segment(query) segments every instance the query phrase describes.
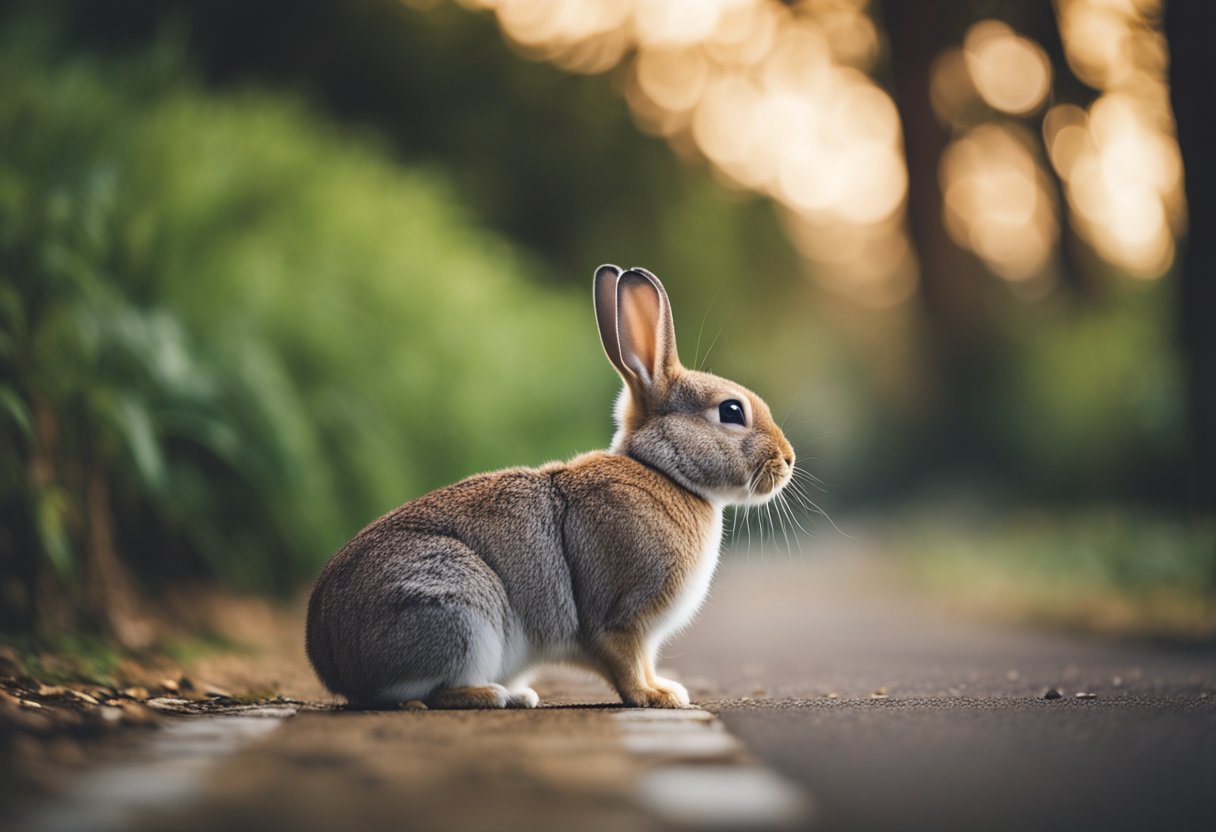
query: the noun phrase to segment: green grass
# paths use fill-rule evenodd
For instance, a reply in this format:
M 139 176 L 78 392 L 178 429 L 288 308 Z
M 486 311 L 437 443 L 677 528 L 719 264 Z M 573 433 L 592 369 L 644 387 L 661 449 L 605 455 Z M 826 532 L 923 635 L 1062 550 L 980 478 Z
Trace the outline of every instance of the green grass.
M 1116 507 L 1102 507 L 1064 513 L 1044 510 L 1024 510 L 963 520 L 946 512 L 918 512 L 905 520 L 888 545 L 899 556 L 903 574 L 914 584 L 977 612 L 1053 627 L 1121 635 L 1193 639 L 1216 638 L 1216 524 L 1194 522 L 1180 517 Z
M 46 636 L 15 635 L 7 634 L 0 641 L 14 650 L 26 673 L 44 684 L 59 684 L 69 682 L 83 682 L 111 686 L 117 684 L 117 672 L 126 655 L 109 638 L 73 631 L 62 630 Z
M 48 628 L 40 635 L 22 634 L 0 634 L 0 643 L 13 649 L 26 674 L 45 684 L 84 683 L 115 687 L 121 687 L 137 682 L 130 677 L 132 669 L 167 666 L 189 667 L 208 657 L 221 653 L 253 654 L 253 649 L 248 645 L 211 631 L 175 634 L 142 650 L 135 651 L 124 649 L 111 638 L 101 634 L 74 629 Z
M 600 353 L 588 295 L 534 279 L 545 270 L 530 255 L 480 225 L 441 172 L 399 165 L 376 139 L 329 122 L 300 103 L 253 90 L 215 92 L 198 85 L 181 57 L 153 52 L 111 60 L 82 56 L 61 57 L 31 31 L 0 32 L 0 74 L 8 80 L 0 104 L 0 451 L 0 511 L 15 542 L 0 552 L 0 573 L 26 575 L 25 598 L 54 585 L 76 599 L 90 546 L 82 518 L 109 515 L 116 555 L 151 588 L 188 574 L 243 589 L 288 594 L 367 521 L 431 488 L 488 468 L 541 462 L 605 443 L 611 432 L 607 413 L 616 382 Z

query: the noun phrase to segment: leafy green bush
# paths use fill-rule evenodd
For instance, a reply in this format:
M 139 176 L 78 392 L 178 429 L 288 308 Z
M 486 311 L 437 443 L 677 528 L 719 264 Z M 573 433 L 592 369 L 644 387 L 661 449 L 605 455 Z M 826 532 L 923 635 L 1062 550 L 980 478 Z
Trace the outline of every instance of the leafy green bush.
M 374 516 L 429 488 L 488 467 L 540 461 L 606 443 L 613 377 L 599 355 L 588 294 L 542 288 L 526 274 L 537 266 L 465 216 L 438 175 L 393 164 L 371 136 L 343 133 L 298 106 L 254 92 L 214 94 L 198 88 L 171 53 L 153 53 L 120 64 L 87 59 L 57 60 L 12 31 L 0 47 L 5 93 L 0 99 L 0 458 L 5 535 L 0 540 L 0 573 L 8 609 L 27 607 L 49 572 L 69 587 L 114 554 L 145 577 L 204 573 L 247 587 L 290 587 Z
M 978 613 L 1096 632 L 1210 639 L 1216 632 L 1216 526 L 1174 514 L 1131 509 L 1126 506 L 1093 506 L 1064 512 L 1055 507 L 996 512 L 976 511 L 974 506 L 955 506 L 952 512 L 929 506 L 903 513 L 891 527 L 887 543 L 912 581 Z
M 1172 336 L 1173 290 L 1166 282 L 1116 285 L 1090 308 L 1078 311 L 1062 303 L 1044 304 L 1017 326 L 1008 371 L 993 387 L 988 421 L 996 428 L 990 443 L 1006 461 L 1006 469 L 1030 493 L 1071 500 L 1129 498 L 1172 504 L 1185 499 L 1183 476 L 1186 439 L 1182 368 Z

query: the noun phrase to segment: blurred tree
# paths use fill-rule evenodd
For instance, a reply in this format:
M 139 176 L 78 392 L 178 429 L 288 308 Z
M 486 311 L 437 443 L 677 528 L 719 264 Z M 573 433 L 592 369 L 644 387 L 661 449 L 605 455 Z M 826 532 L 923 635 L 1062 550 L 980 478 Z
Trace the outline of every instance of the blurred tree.
M 1082 83 L 1076 76 L 1067 60 L 1060 31 L 1056 3 L 1051 0 L 1034 0 L 1033 2 L 1005 3 L 1004 7 L 1012 16 L 1012 23 L 1042 46 L 1051 64 L 1052 72 L 1051 105 L 1066 102 L 1087 108 L 1096 97 L 1095 91 Z M 1101 288 L 1093 253 L 1079 236 L 1072 220 L 1072 209 L 1062 180 L 1052 163 L 1042 166 L 1051 183 L 1055 206 L 1059 216 L 1060 242 L 1057 247 L 1058 269 L 1060 280 L 1070 299 L 1076 301 L 1090 300 Z M 1044 159 L 1050 154 L 1043 147 Z
M 588 269 L 610 258 L 645 263 L 671 283 L 678 302 L 685 282 L 695 285 L 693 247 L 672 239 L 673 207 L 696 199 L 707 213 L 727 212 L 727 235 L 708 249 L 721 273 L 752 272 L 750 291 L 766 291 L 794 272 L 794 257 L 763 202 L 732 200 L 715 187 L 703 171 L 674 163 L 663 142 L 639 135 L 609 76 L 576 76 L 551 66 L 522 59 L 505 44 L 494 19 L 447 2 L 422 10 L 396 0 L 298 0 L 287 9 L 276 0 L 127 0 L 123 3 L 59 0 L 76 46 L 112 50 L 144 47 L 173 21 L 210 82 L 236 88 L 253 84 L 302 94 L 313 106 L 349 123 L 365 125 L 384 138 L 402 160 L 442 166 L 480 219 L 553 265 L 533 277 L 584 286 Z M 740 235 L 747 245 L 730 245 Z
M 0 31 L 0 73 L 10 80 L 0 103 L 0 536 L 0 624 L 24 626 L 55 611 L 83 610 L 130 646 L 142 642 L 130 575 L 148 585 L 188 577 L 215 577 L 244 588 L 286 592 L 368 520 L 424 490 L 485 468 L 563 457 L 607 441 L 613 377 L 601 359 L 586 293 L 543 287 L 525 275 L 541 267 L 469 219 L 440 176 L 397 166 L 372 142 L 338 130 L 293 104 L 264 96 L 206 93 L 191 81 L 173 44 L 116 61 L 77 56 L 56 59 L 37 26 Z M 543 353 L 544 371 L 520 373 L 521 368 Z
M 932 339 L 942 360 L 969 356 L 988 331 L 986 312 L 981 301 L 981 281 L 986 273 L 978 260 L 951 240 L 943 221 L 943 201 L 938 179 L 942 155 L 950 139 L 950 131 L 937 120 L 930 98 L 930 78 L 934 60 L 945 48 L 959 44 L 970 21 L 970 4 L 959 0 L 937 3 L 931 14 L 917 4 L 892 0 L 884 0 L 880 7 L 890 43 L 892 85 L 902 121 L 908 179 L 907 217 L 920 268 L 921 297 L 928 315 Z
M 1216 237 L 1210 232 L 1216 225 L 1216 56 L 1216 5 L 1202 0 L 1176 0 L 1166 3 L 1165 28 L 1171 55 L 1169 82 L 1179 144 L 1184 164 L 1184 179 L 1190 230 L 1179 270 L 1178 310 L 1180 340 L 1185 360 L 1192 445 L 1190 463 L 1192 493 L 1202 513 L 1216 516 Z
M 952 134 L 929 106 L 931 62 L 978 18 L 995 15 L 1042 39 L 1056 66 L 1057 97 L 1093 97 L 1067 74 L 1050 4 L 953 0 L 928 13 L 908 2 L 883 4 L 911 177 L 909 220 L 921 258 L 923 327 L 903 307 L 876 312 L 833 302 L 806 275 L 764 200 L 719 187 L 704 165 L 688 164 L 637 129 L 613 76 L 581 77 L 515 55 L 490 16 L 445 4 L 423 13 L 396 0 L 304 0 L 287 8 L 270 0 L 44 0 L 0 7 L 5 96 L 0 96 L 0 288 L 17 288 L 2 298 L 0 415 L 1 591 L 9 614 L 12 585 L 78 581 L 86 566 L 90 529 L 139 575 L 213 574 L 242 587 L 288 589 L 366 519 L 421 490 L 482 468 L 565 455 L 606 440 L 612 378 L 586 328 L 588 267 L 609 258 L 651 265 L 666 279 L 675 301 L 686 362 L 701 365 L 721 326 L 728 327 L 707 366 L 764 390 L 802 449 L 829 433 L 822 473 L 847 500 L 904 499 L 921 485 L 959 474 L 1022 500 L 1177 500 L 1179 395 L 1161 302 L 1171 283 L 1123 282 L 1081 311 L 1049 299 L 1026 304 L 948 237 L 943 224 L 938 162 Z M 886 375 L 927 405 L 928 418 L 913 424 L 874 379 Z M 49 47 L 22 51 L 17 6 L 57 31 Z M 48 286 L 56 338 L 21 333 Z M 165 355 L 206 385 L 190 392 L 153 373 Z M 922 353 L 922 338 L 935 346 L 931 388 L 896 357 Z M 47 280 L 66 262 L 78 264 L 80 284 Z M 36 365 L 16 364 L 32 342 L 46 343 Z M 110 517 L 89 525 L 89 507 L 110 504 Z M 67 235 L 38 223 L 57 218 L 76 230 Z M 164 335 L 122 345 L 132 331 Z M 578 378 L 577 392 L 552 380 Z
M 885 0 L 879 5 L 890 44 L 891 82 L 902 125 L 908 179 L 907 220 L 919 268 L 920 303 L 924 311 L 928 361 L 924 371 L 923 410 L 916 420 L 916 443 L 945 469 L 967 467 L 979 454 L 980 407 L 989 385 L 996 336 L 983 295 L 987 273 L 979 260 L 952 240 L 944 224 L 943 196 L 939 182 L 940 164 L 952 134 L 935 114 L 930 97 L 930 79 L 934 61 L 943 50 L 960 42 L 970 19 L 970 4 L 962 1 L 937 3 L 932 14 L 913 3 Z

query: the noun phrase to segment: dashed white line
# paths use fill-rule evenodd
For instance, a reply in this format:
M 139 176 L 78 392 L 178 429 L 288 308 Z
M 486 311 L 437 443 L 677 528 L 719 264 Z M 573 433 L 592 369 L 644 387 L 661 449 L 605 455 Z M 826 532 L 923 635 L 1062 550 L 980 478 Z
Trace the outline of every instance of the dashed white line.
M 790 829 L 807 827 L 813 821 L 814 805 L 811 795 L 749 757 L 743 746 L 712 713 L 697 709 L 679 710 L 632 710 L 614 715 L 623 746 L 642 761 L 644 768 L 635 786 L 637 803 L 660 820 L 675 826 L 705 828 Z

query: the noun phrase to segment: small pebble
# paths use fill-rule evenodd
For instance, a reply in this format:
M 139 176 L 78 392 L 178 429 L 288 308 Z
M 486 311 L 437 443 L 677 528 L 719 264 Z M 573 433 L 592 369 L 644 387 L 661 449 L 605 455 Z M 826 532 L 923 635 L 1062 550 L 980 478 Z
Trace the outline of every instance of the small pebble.
M 428 706 L 421 700 L 414 699 L 403 703 L 400 707 L 401 710 L 412 711 L 421 711 L 428 710 Z
M 839 694 L 835 692 L 830 692 L 825 695 L 827 699 L 839 699 Z
M 873 699 L 880 699 L 888 697 L 888 692 L 886 687 L 884 686 L 872 692 L 871 697 Z
M 134 725 L 153 725 L 158 721 L 155 712 L 144 704 L 135 701 L 123 700 L 117 700 L 118 704 L 117 709 L 121 714 L 121 721 Z M 113 706 L 103 706 L 104 711 L 116 710 Z
M 1090 692 L 1078 692 L 1075 694 L 1075 698 L 1080 699 L 1095 699 L 1097 696 L 1097 694 Z
M 1059 699 L 1063 696 L 1059 690 L 1053 688 L 1046 691 L 1042 698 L 1049 700 L 1054 700 Z

